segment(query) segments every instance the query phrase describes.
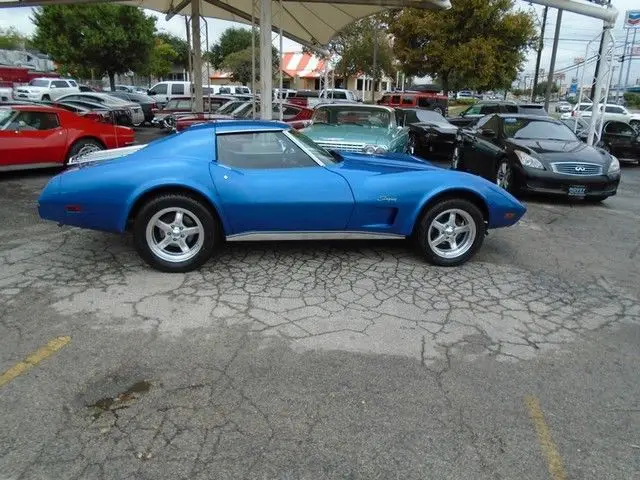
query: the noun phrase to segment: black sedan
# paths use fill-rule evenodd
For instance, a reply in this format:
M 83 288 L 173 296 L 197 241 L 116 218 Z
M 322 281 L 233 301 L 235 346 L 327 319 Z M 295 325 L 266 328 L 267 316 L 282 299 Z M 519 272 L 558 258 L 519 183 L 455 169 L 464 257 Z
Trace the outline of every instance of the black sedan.
M 621 159 L 635 161 L 640 165 L 640 132 L 638 132 L 630 125 L 626 123 L 618 121 L 608 121 L 603 125 L 602 139 L 600 143 L 601 147 L 612 154 Z
M 560 195 L 600 201 L 615 194 L 620 180 L 620 165 L 616 157 L 599 148 L 587 146 L 562 122 L 544 117 L 528 115 L 496 114 L 488 116 L 480 120 L 473 129 L 461 129 L 452 160 L 452 167 L 482 176 L 496 183 L 512 193 L 529 192 Z
M 126 126 L 133 126 L 131 112 L 127 107 L 108 106 L 100 103 L 88 101 L 73 101 L 75 100 L 61 101 L 52 102 L 52 106 L 70 111 L 99 121 Z
M 450 160 L 452 156 L 456 135 L 458 128 L 450 123 L 439 113 L 431 110 L 419 109 L 403 109 L 397 108 L 399 123 L 409 128 L 409 151 L 418 156 Z
M 154 116 L 154 111 L 158 108 L 156 100 L 150 96 L 145 94 L 128 92 L 129 91 L 111 91 L 107 94 L 118 98 L 139 104 L 144 114 L 144 121 L 150 124 L 152 123 Z

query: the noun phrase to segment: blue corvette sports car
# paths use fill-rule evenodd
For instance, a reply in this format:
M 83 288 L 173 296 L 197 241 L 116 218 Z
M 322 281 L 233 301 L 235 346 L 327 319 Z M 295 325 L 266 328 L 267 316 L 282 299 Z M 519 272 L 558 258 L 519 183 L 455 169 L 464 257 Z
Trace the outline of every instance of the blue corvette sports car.
M 199 125 L 146 145 L 98 152 L 70 160 L 70 168 L 50 180 L 39 198 L 40 217 L 62 224 L 111 232 L 132 231 L 136 248 L 143 259 L 156 269 L 169 272 L 183 272 L 196 269 L 208 260 L 221 241 L 337 239 L 413 239 L 428 261 L 445 266 L 462 264 L 478 250 L 488 228 L 506 227 L 515 224 L 525 213 L 525 207 L 506 191 L 480 177 L 440 168 L 407 154 L 372 155 L 327 151 L 285 123 L 248 120 Z

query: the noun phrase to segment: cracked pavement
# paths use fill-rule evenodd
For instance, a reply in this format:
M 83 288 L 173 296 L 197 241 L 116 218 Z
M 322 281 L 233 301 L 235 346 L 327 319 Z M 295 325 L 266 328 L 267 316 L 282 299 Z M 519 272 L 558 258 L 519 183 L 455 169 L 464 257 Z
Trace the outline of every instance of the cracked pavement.
M 520 226 L 491 232 L 476 259 L 461 268 L 447 269 L 427 265 L 403 242 L 337 242 L 238 244 L 225 246 L 203 269 L 187 274 L 168 275 L 150 270 L 137 258 L 130 238 L 57 226 L 38 220 L 34 202 L 50 173 L 11 174 L 0 183 L 0 339 L 0 368 L 2 372 L 57 335 L 71 335 L 71 344 L 0 390 L 0 479 L 395 479 L 551 479 L 522 399 L 530 394 L 539 398 L 570 479 L 628 479 L 640 477 L 640 385 L 638 381 L 640 325 L 640 168 L 624 167 L 619 194 L 599 205 L 527 199 L 529 211 Z M 150 382 L 150 391 L 126 392 L 141 380 Z

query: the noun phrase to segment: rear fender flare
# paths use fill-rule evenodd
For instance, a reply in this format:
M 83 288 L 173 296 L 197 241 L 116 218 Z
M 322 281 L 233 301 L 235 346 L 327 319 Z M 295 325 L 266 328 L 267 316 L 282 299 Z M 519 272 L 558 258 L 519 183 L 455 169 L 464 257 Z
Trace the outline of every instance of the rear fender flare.
M 173 190 L 177 192 L 188 193 L 190 192 L 206 201 L 220 220 L 223 232 L 230 232 L 230 226 L 224 215 L 221 206 L 221 201 L 217 193 L 214 189 L 207 185 L 196 182 L 187 182 L 173 178 L 169 179 L 155 179 L 140 186 L 133 191 L 126 201 L 126 208 L 119 220 L 119 224 L 122 232 L 126 230 L 128 221 L 133 209 L 137 208 L 137 204 L 142 198 L 155 192 L 162 193 L 166 193 Z

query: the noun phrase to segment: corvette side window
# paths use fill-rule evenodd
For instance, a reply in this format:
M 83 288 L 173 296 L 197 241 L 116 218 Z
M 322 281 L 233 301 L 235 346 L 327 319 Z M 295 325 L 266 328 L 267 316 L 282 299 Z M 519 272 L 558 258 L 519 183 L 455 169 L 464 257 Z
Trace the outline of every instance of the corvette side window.
M 230 167 L 241 169 L 272 169 L 314 167 L 319 166 L 312 158 L 280 131 L 274 132 L 265 132 L 221 134 L 216 136 L 217 144 L 217 162 Z

